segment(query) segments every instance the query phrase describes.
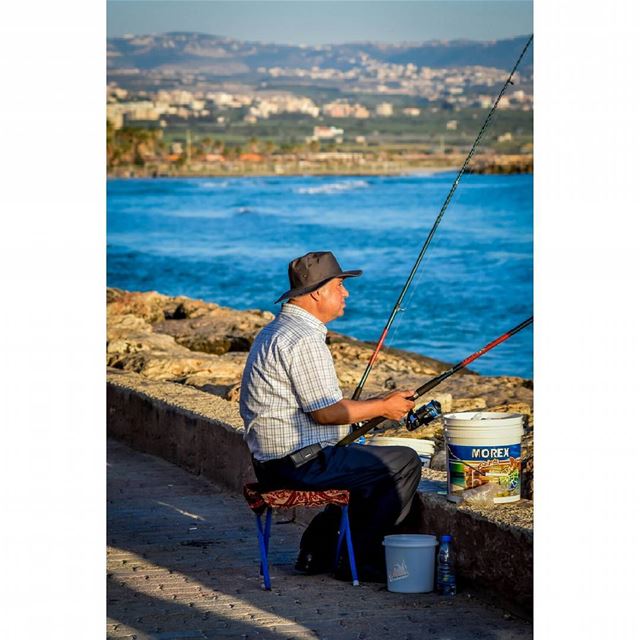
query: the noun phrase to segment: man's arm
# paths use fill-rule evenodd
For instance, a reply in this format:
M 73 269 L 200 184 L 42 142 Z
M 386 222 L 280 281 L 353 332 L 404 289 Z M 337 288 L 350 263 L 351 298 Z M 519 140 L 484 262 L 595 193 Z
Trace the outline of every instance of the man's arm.
M 357 400 L 343 399 L 325 408 L 310 412 L 313 419 L 318 423 L 324 425 L 336 425 L 351 424 L 382 416 L 389 419 L 398 420 L 414 407 L 415 402 L 409 398 L 413 395 L 414 390 L 401 390 L 393 392 L 382 398 L 374 398 L 366 400 Z

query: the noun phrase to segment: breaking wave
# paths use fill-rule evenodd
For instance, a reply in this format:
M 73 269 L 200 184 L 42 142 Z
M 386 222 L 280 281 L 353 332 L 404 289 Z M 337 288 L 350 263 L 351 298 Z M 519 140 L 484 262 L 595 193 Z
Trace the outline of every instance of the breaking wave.
M 311 187 L 301 187 L 296 190 L 297 193 L 302 194 L 329 194 L 357 189 L 365 188 L 369 186 L 369 182 L 362 180 L 355 181 L 331 183 L 323 185 Z
M 218 189 L 227 187 L 229 185 L 229 181 L 223 180 L 221 181 L 205 181 L 196 183 L 198 188 L 205 189 Z

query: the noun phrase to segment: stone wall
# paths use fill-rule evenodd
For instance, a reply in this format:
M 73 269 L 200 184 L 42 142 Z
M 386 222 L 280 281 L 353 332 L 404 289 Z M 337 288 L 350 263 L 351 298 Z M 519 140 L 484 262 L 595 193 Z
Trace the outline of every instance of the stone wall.
M 242 424 L 235 405 L 216 396 L 199 391 L 187 386 L 149 380 L 135 374 L 111 370 L 107 373 L 107 407 L 108 411 L 107 434 L 123 441 L 135 449 L 161 457 L 196 474 L 200 474 L 234 491 L 240 492 L 246 482 L 256 482 L 249 453 L 242 438 Z
M 530 616 L 533 610 L 533 529 L 532 525 L 533 503 L 527 500 L 491 509 L 452 504 L 444 496 L 433 493 L 420 493 L 421 513 L 418 518 L 420 532 L 438 535 L 449 534 L 453 537 L 461 586 L 472 587 L 477 593 L 494 598 L 503 605 L 507 602 L 519 615 Z

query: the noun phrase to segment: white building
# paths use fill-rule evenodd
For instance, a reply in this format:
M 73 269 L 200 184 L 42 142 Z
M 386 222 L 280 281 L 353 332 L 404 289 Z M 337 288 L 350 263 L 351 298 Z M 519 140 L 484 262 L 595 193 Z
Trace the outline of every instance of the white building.
M 388 117 L 393 115 L 393 104 L 384 102 L 380 103 L 376 106 L 376 115 L 383 117 Z
M 334 140 L 337 142 L 342 142 L 344 133 L 343 129 L 332 126 L 315 126 L 311 140 Z
M 158 109 L 154 103 L 150 101 L 136 101 L 132 102 L 111 103 L 107 105 L 107 119 L 116 130 L 122 128 L 125 119 L 131 121 L 155 121 L 159 120 L 162 111 Z
M 319 115 L 320 109 L 308 98 L 289 95 L 273 95 L 267 98 L 257 98 L 255 104 L 250 107 L 249 114 L 257 118 L 262 118 L 266 119 L 275 114 L 288 113 L 300 113 L 308 115 L 315 118 Z

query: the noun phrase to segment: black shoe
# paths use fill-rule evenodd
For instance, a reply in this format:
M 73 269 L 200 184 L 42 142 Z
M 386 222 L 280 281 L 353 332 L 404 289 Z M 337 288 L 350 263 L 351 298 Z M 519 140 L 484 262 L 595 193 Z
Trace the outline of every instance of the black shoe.
M 324 554 L 308 550 L 301 549 L 294 567 L 296 571 L 309 575 L 329 572 L 331 568 L 331 563 Z

